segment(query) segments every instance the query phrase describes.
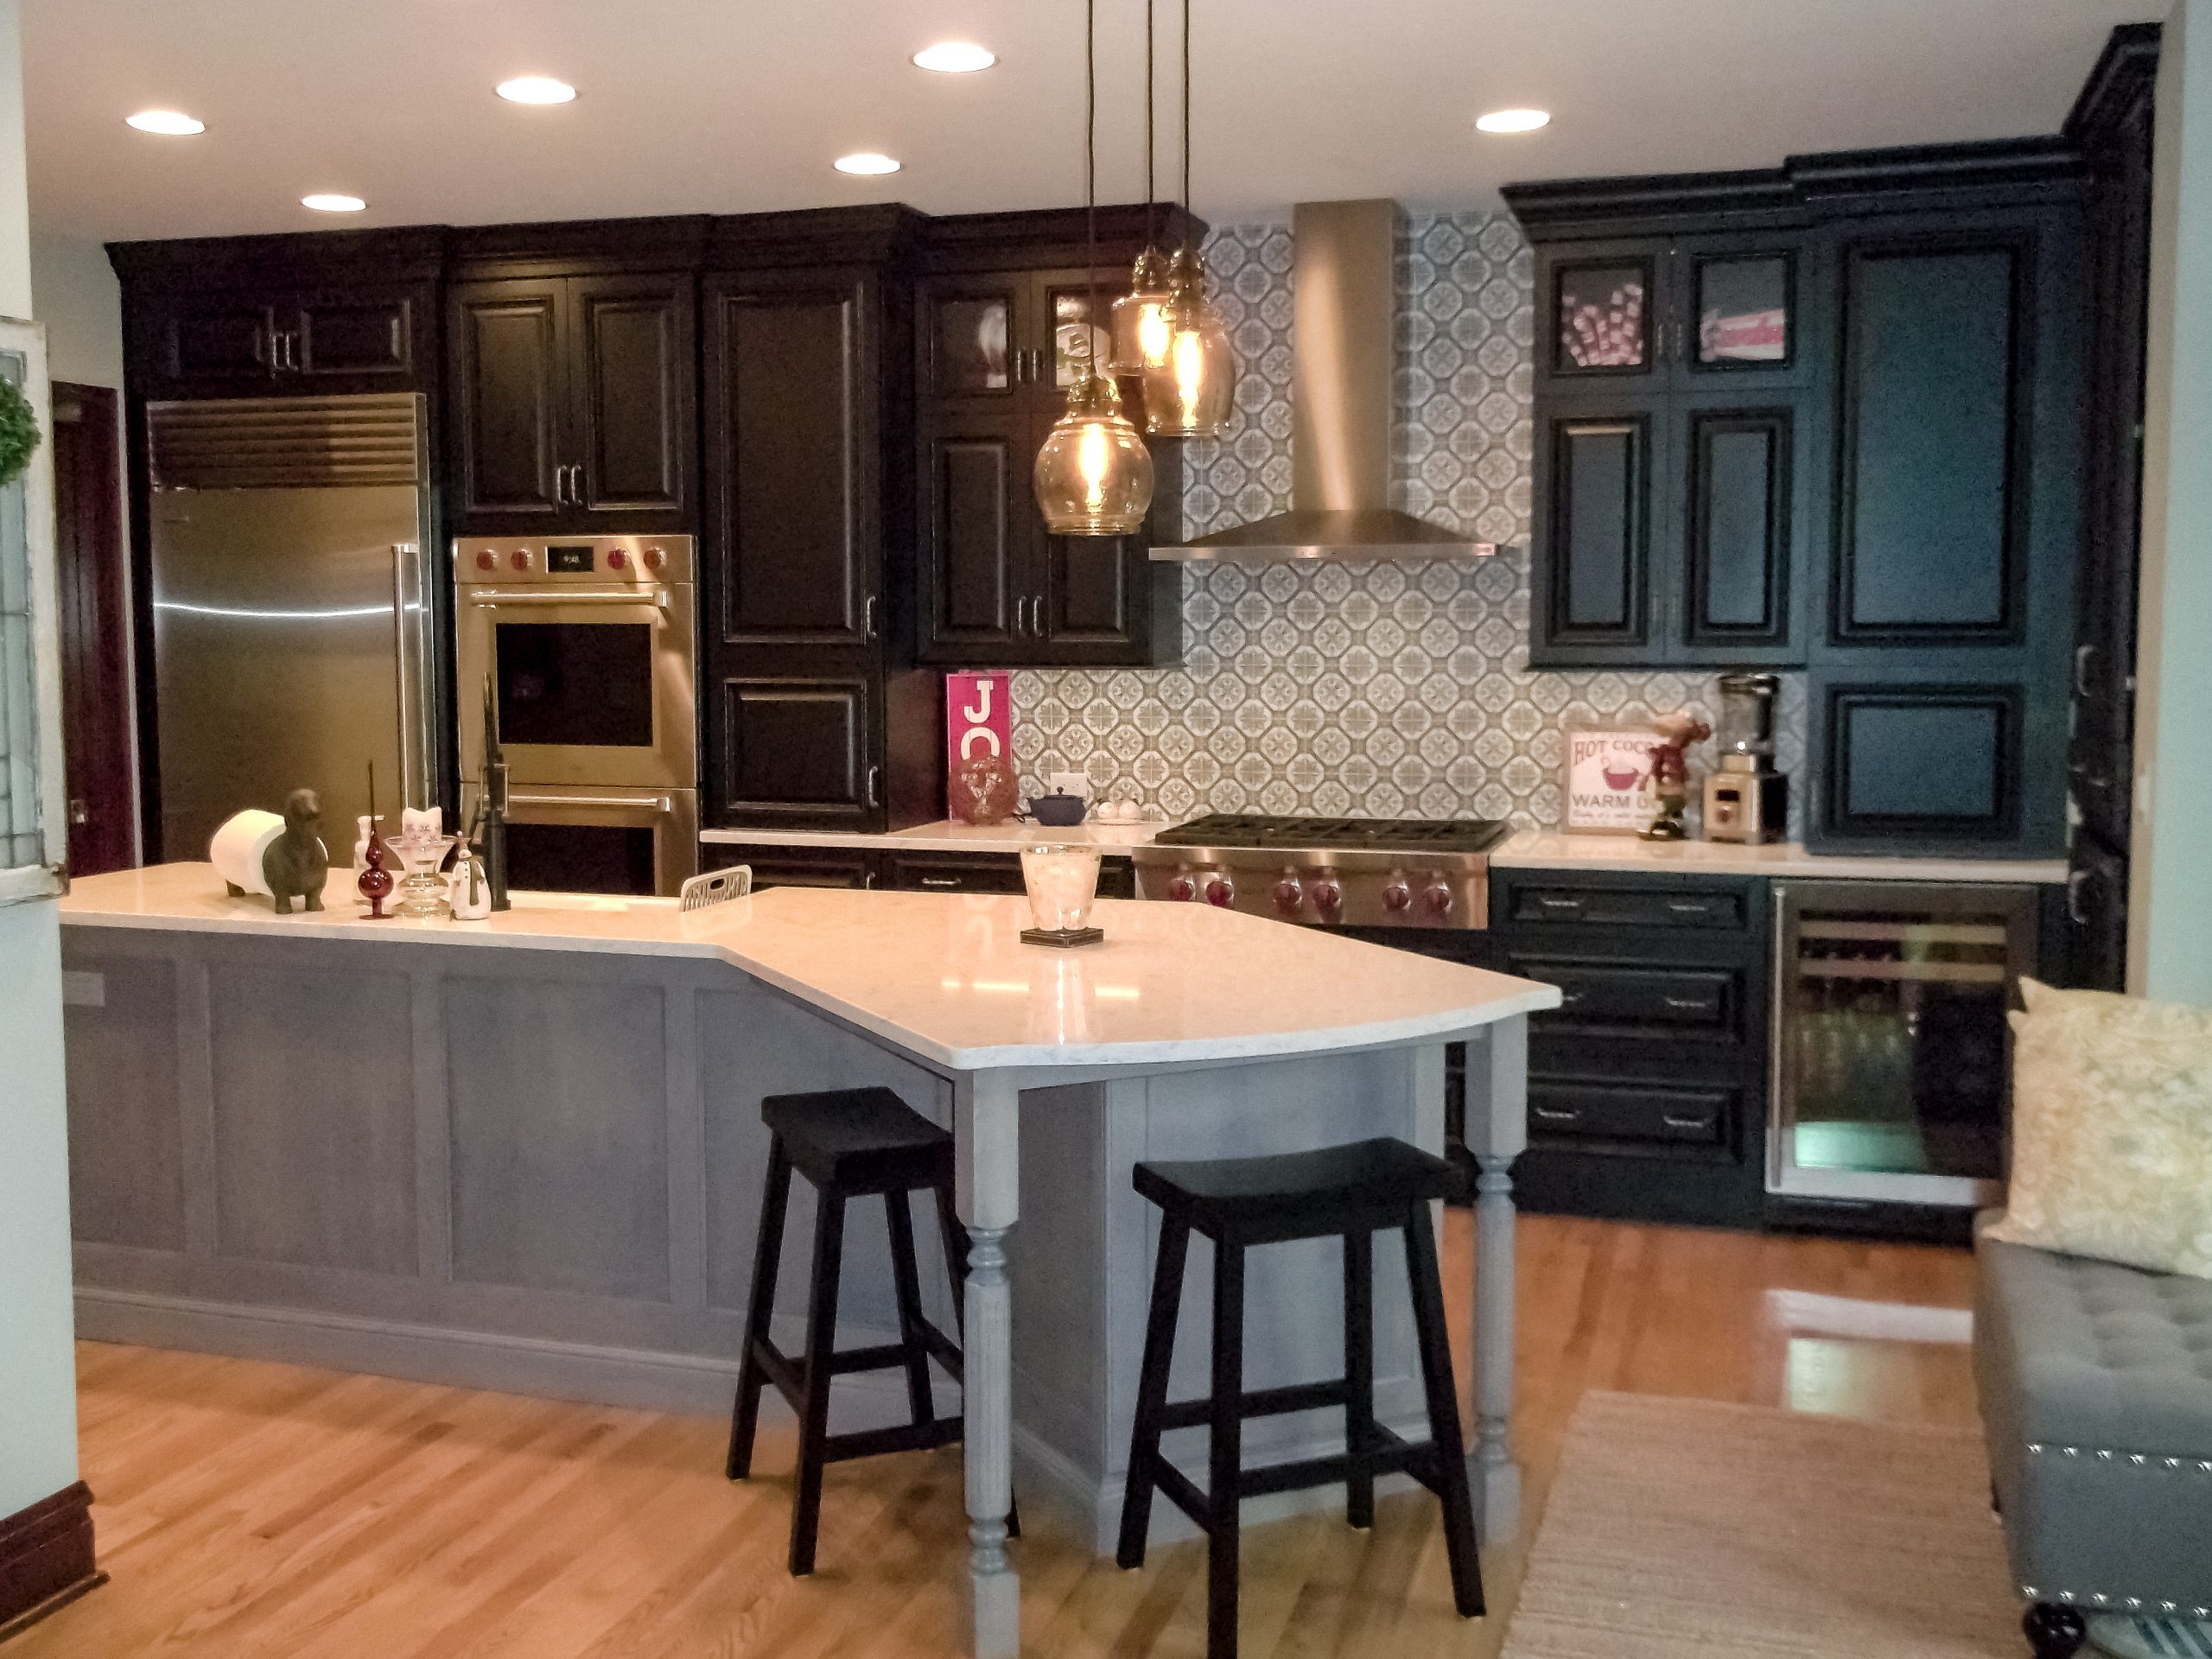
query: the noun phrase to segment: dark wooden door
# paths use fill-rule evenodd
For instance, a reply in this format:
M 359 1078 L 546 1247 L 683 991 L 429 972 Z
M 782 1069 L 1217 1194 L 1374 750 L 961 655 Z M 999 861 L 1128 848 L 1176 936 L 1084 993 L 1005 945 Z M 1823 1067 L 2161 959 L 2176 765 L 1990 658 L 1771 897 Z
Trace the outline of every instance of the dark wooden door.
M 135 862 L 131 750 L 124 552 L 120 531 L 118 394 L 111 389 L 57 384 L 53 388 L 53 450 L 70 870 L 87 875 L 128 868 Z
M 566 527 L 568 485 L 567 284 L 565 279 L 529 278 L 461 283 L 448 289 L 448 327 L 450 461 L 448 479 L 457 528 L 463 534 L 545 533 Z
M 142 327 L 147 334 L 133 354 L 149 369 L 149 396 L 245 395 L 265 389 L 276 372 L 276 330 L 269 296 L 247 290 L 188 295 L 152 302 L 142 315 Z
M 1594 394 L 1550 397 L 1539 417 L 1534 469 L 1532 666 L 1644 664 L 1664 661 L 1669 652 L 1654 583 L 1655 541 L 1665 496 L 1666 446 L 1672 423 L 1662 394 L 1613 397 Z
M 709 278 L 706 288 L 705 381 L 709 516 L 706 660 L 709 814 L 719 823 L 791 823 L 822 828 L 880 828 L 885 798 L 881 728 L 884 534 L 880 512 L 878 295 L 874 278 L 861 271 L 742 274 Z
M 682 531 L 691 528 L 694 434 L 694 281 L 688 274 L 578 276 L 569 281 L 568 354 L 569 425 L 563 458 L 571 466 L 569 516 L 577 524 L 619 518 L 625 530 Z
M 1620 395 L 1653 388 L 1662 382 L 1672 341 L 1661 327 L 1667 313 L 1670 244 L 1664 238 L 1643 238 L 1574 243 L 1540 248 L 1537 256 L 1536 372 L 1538 385 L 1567 393 L 1609 385 Z
M 426 374 L 428 327 L 435 294 L 430 285 L 371 285 L 346 289 L 307 291 L 286 302 L 278 321 L 293 336 L 287 361 L 289 373 L 321 392 L 387 390 L 414 385 Z
M 1729 389 L 1680 395 L 1674 403 L 1667 445 L 1675 485 L 1658 543 L 1667 560 L 1661 571 L 1670 661 L 1702 665 L 1736 663 L 1781 668 L 1803 660 L 1802 559 L 1812 522 L 1808 502 L 1815 474 L 1809 400 L 1790 392 Z

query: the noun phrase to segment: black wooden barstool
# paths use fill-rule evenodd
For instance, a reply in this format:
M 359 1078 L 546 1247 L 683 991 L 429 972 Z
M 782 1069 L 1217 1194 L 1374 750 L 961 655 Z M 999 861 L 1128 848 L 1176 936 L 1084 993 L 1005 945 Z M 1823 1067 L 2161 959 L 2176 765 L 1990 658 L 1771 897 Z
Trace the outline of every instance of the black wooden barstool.
M 1124 1569 L 1142 1565 L 1155 1484 L 1204 1530 L 1209 1540 L 1208 1651 L 1211 1659 L 1235 1659 L 1237 1637 L 1239 1499 L 1341 1482 L 1348 1486 L 1348 1519 L 1355 1528 L 1371 1525 L 1376 1475 L 1406 1471 L 1441 1498 L 1455 1603 L 1462 1617 L 1481 1617 L 1484 1606 L 1429 1202 L 1463 1196 L 1464 1178 L 1451 1164 L 1394 1139 L 1380 1138 L 1320 1151 L 1228 1160 L 1137 1165 L 1134 1185 L 1163 1211 L 1117 1554 Z M 1344 1379 L 1245 1392 L 1243 1382 L 1245 1250 L 1251 1245 L 1333 1236 L 1343 1238 L 1345 1373 Z M 1372 1235 L 1394 1227 L 1403 1230 L 1430 1431 L 1427 1443 L 1411 1444 L 1375 1420 L 1373 1407 Z M 1215 1270 L 1210 1396 L 1170 1404 L 1166 1397 L 1187 1247 L 1192 1230 L 1214 1243 Z M 1241 1464 L 1241 1426 L 1247 1419 L 1338 1406 L 1345 1410 L 1346 1450 L 1343 1454 L 1245 1470 Z M 1202 1426 L 1210 1429 L 1208 1487 L 1203 1491 L 1160 1452 L 1162 1431 Z
M 967 1255 L 967 1238 L 953 1216 L 953 1135 L 918 1115 L 888 1088 L 865 1088 L 766 1097 L 761 1111 L 772 1137 L 742 1360 L 734 1409 L 726 1473 L 734 1481 L 749 1473 L 762 1387 L 772 1382 L 799 1416 L 799 1446 L 789 1562 L 794 1576 L 813 1571 L 823 1469 L 830 1462 L 953 1444 L 962 1438 L 961 1417 L 938 1417 L 933 1408 L 927 1361 L 934 1357 L 957 1382 L 962 1376 L 961 1349 L 923 1315 L 908 1194 L 926 1189 L 934 1195 L 948 1265 L 954 1277 L 956 1321 Z M 847 1200 L 874 1194 L 885 1199 L 900 1331 L 899 1342 L 837 1352 L 833 1346 Z M 770 1330 L 789 1192 L 794 1171 L 817 1186 L 818 1198 L 804 1355 L 797 1360 L 775 1347 Z M 832 1436 L 826 1427 L 831 1381 L 837 1376 L 888 1368 L 906 1371 L 911 1424 Z

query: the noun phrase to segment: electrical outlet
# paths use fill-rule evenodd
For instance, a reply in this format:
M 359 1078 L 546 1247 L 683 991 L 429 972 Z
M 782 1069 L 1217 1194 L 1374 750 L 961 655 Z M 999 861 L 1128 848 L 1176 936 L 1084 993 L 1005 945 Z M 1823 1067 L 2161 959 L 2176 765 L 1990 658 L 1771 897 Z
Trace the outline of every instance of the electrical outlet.
M 1064 771 L 1048 773 L 1048 785 L 1052 791 L 1087 798 L 1090 792 L 1090 787 L 1086 775 L 1079 771 L 1071 772 Z

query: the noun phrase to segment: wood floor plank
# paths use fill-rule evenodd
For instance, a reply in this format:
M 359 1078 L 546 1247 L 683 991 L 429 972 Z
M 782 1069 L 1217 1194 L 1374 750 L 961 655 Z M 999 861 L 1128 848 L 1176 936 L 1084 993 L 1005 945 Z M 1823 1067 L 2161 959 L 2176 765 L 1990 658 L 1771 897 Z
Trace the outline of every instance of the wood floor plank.
M 264 1363 L 85 1343 L 79 1359 L 82 1458 L 110 1585 L 16 1638 L 7 1659 L 904 1659 L 957 1652 L 965 1527 L 957 1448 L 834 1466 L 825 1484 L 819 1572 L 803 1581 L 785 1573 L 794 1440 L 786 1419 L 766 1422 L 752 1480 L 723 1480 L 720 1421 L 607 1409 Z M 1972 1422 L 1974 1396 L 1957 1312 L 1971 1306 L 1972 1259 L 1964 1250 L 1860 1241 L 1743 1235 L 1529 1216 L 1521 1224 L 1518 1446 L 1528 1472 L 1522 1539 L 1483 1551 L 1492 1618 L 1473 1624 L 1456 1618 L 1435 1503 L 1418 1492 L 1384 1498 L 1367 1534 L 1325 1512 L 1246 1531 L 1241 1627 L 1247 1659 L 1491 1659 L 1575 1402 L 1591 1388 L 1732 1400 L 1914 1422 Z M 1024 1573 L 1024 1652 L 1052 1659 L 1203 1659 L 1205 1546 L 1158 1548 L 1130 1574 L 1037 1529 L 1014 1546 Z M 1467 1220 L 1451 1214 L 1444 1258 L 1464 1409 L 1470 1382 Z

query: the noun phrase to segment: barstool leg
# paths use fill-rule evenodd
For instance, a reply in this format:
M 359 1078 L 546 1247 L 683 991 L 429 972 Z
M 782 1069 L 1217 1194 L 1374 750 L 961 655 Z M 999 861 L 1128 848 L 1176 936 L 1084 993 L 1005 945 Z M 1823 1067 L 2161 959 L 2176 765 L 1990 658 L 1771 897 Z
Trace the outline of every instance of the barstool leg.
M 758 1359 L 759 1346 L 768 1342 L 792 1168 L 779 1140 L 772 1139 L 760 1217 L 739 1378 L 733 1409 L 731 1436 L 726 1460 L 726 1476 L 733 1481 L 749 1476 L 760 1396 L 766 1378 Z
M 831 1376 L 845 1203 L 843 1197 L 826 1191 L 819 1195 L 805 1352 L 803 1368 L 798 1457 L 789 1564 L 792 1576 L 805 1576 L 814 1568 Z
M 1154 1468 L 1161 1437 L 1160 1414 L 1166 1405 L 1189 1236 L 1188 1228 L 1172 1217 L 1162 1217 L 1124 1492 L 1124 1502 L 1116 1558 L 1122 1569 L 1140 1567 L 1145 1558 L 1154 1481 Z
M 1437 1255 L 1428 1205 L 1424 1202 L 1412 1205 L 1405 1225 L 1406 1251 L 1430 1427 L 1432 1464 L 1437 1476 L 1444 1511 L 1446 1548 L 1457 1609 L 1463 1618 L 1481 1618 L 1485 1610 L 1462 1436 L 1459 1419 Z
M 893 1262 L 894 1284 L 912 1421 L 917 1426 L 927 1426 L 934 1421 L 928 1357 L 921 1335 L 922 1311 L 909 1196 L 904 1190 L 883 1194 Z
M 1209 1463 L 1208 1659 L 1236 1659 L 1238 1631 L 1242 1395 L 1244 1295 L 1244 1249 L 1241 1243 L 1216 1239 Z
M 1353 1462 L 1347 1481 L 1347 1516 L 1350 1526 L 1363 1529 L 1372 1528 L 1374 1508 L 1374 1473 L 1362 1461 L 1374 1448 L 1373 1318 L 1372 1235 L 1362 1229 L 1343 1234 L 1345 1371 L 1348 1398 L 1345 1411 L 1347 1453 Z

